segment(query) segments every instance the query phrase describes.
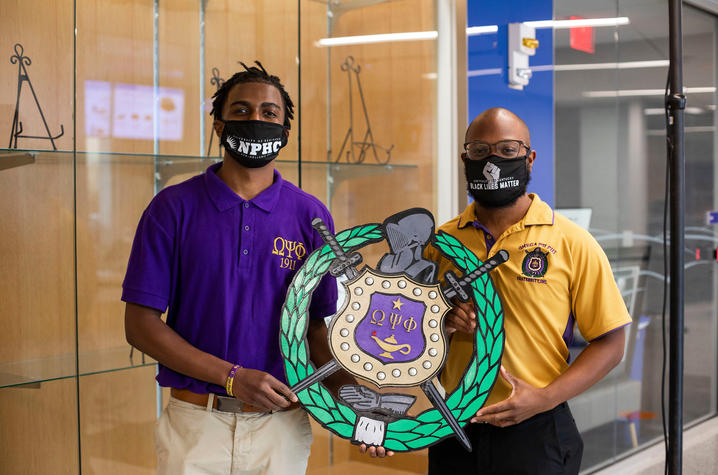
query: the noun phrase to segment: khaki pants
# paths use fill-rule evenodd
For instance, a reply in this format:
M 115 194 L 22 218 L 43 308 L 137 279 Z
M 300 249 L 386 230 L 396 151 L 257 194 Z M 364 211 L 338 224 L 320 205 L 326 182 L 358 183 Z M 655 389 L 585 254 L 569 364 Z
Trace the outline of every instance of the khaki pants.
M 171 397 L 165 409 L 156 424 L 155 439 L 158 458 L 158 475 L 216 474 L 288 475 L 305 473 L 312 440 L 311 429 L 306 412 L 301 408 L 273 413 L 226 413 L 211 409 L 212 396 L 206 408 Z

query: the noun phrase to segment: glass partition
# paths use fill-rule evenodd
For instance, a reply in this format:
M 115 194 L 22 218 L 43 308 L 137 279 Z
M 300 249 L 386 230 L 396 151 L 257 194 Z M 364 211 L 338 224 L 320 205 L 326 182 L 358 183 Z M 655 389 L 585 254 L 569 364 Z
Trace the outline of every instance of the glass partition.
M 625 18 L 625 25 L 588 29 L 555 29 L 556 203 L 558 208 L 579 208 L 590 217 L 589 229 L 609 255 L 616 279 L 634 321 L 628 330 L 624 360 L 603 381 L 570 402 L 585 443 L 583 469 L 590 470 L 663 438 L 661 397 L 664 267 L 664 210 L 666 191 L 666 121 L 663 106 L 668 70 L 668 12 L 666 3 L 655 1 L 611 0 L 578 5 L 567 1 L 554 1 L 554 18 Z M 684 45 L 684 80 L 688 102 L 686 113 L 686 211 L 685 380 L 684 421 L 689 424 L 716 413 L 716 264 L 714 251 L 717 243 L 714 227 L 706 225 L 706 212 L 716 207 L 715 150 L 715 16 L 685 5 L 683 15 Z M 571 353 L 580 352 L 581 343 Z
M 79 465 L 77 400 L 76 383 L 72 378 L 76 373 L 76 305 L 74 259 L 75 199 L 74 195 L 73 58 L 73 0 L 62 0 L 49 5 L 45 1 L 26 1 L 0 4 L 0 47 L 2 54 L 0 65 L 0 101 L 2 140 L 0 156 L 0 215 L 3 221 L 0 236 L 0 300 L 2 307 L 0 314 L 0 428 L 2 470 L 11 472 L 54 473 L 77 473 Z M 36 457 L 38 445 L 46 448 L 42 457 Z
M 302 187 L 326 202 L 334 217 L 337 230 L 359 223 L 383 221 L 387 216 L 406 208 L 420 206 L 430 209 L 434 208 L 434 187 L 436 108 L 436 44 L 435 40 L 371 42 L 362 40 L 362 36 L 436 30 L 434 1 L 348 2 L 336 5 L 304 0 L 301 27 L 302 67 L 301 71 Z M 359 36 L 359 42 L 347 44 L 347 38 Z M 374 262 L 380 255 L 371 255 L 368 262 Z

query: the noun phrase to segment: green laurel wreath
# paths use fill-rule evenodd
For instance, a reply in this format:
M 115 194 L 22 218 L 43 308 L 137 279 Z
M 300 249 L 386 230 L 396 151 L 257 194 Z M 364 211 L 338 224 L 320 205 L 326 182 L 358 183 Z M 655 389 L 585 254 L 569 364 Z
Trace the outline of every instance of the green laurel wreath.
M 466 368 L 462 381 L 446 400 L 446 404 L 460 424 L 466 423 L 484 403 L 497 378 L 504 344 L 503 311 L 500 299 L 487 273 L 471 284 L 478 309 L 474 356 Z M 288 384 L 293 386 L 315 371 L 311 364 L 305 339 L 311 295 L 336 256 L 327 244 L 313 251 L 291 282 L 281 314 L 280 337 L 280 350 L 283 356 Z M 454 433 L 437 409 L 428 409 L 414 418 L 403 418 L 387 424 L 384 445 L 386 449 L 398 452 L 417 450 L 428 446 Z M 352 439 L 357 416 L 353 409 L 334 399 L 333 395 L 319 382 L 296 394 L 307 411 L 321 424 L 341 437 Z M 434 245 L 464 273 L 470 273 L 482 264 L 475 255 L 453 236 L 440 231 L 434 238 Z M 348 229 L 339 233 L 335 238 L 343 250 L 347 252 L 384 238 L 380 224 L 369 224 Z

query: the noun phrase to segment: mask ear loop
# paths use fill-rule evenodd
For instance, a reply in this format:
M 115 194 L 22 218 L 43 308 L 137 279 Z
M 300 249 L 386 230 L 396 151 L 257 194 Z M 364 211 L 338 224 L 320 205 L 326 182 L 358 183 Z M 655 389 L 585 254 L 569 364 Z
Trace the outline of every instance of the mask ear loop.
M 286 126 L 283 125 L 282 142 L 282 148 L 286 146 L 288 144 L 289 132 L 290 128 Z
M 528 159 L 531 151 L 529 148 L 529 150 L 525 156 L 524 156 L 526 171 L 527 176 L 531 175 L 530 174 L 529 164 Z

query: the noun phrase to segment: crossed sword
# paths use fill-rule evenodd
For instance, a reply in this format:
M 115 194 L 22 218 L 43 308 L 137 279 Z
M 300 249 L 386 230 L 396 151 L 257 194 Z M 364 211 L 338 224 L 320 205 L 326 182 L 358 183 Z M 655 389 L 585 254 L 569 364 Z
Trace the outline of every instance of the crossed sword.
M 510 254 L 504 250 L 500 250 L 490 259 L 474 271 L 459 278 L 451 271 L 446 272 L 444 277 L 448 285 L 440 290 L 447 301 L 456 298 L 463 302 L 468 302 L 470 298 L 467 288 L 484 274 L 508 260 Z M 359 274 L 355 267 L 362 262 L 362 256 L 357 252 L 345 253 L 332 233 L 321 218 L 316 218 L 312 221 L 312 225 L 336 256 L 329 270 L 330 274 L 335 277 L 345 276 L 349 280 L 353 279 Z M 430 380 L 419 384 L 433 406 L 438 410 L 454 432 L 462 444 L 468 451 L 472 450 L 471 443 L 447 405 L 434 383 Z M 291 389 L 295 394 L 326 378 L 341 368 L 338 362 L 333 359 L 323 365 L 310 375 L 295 385 Z

